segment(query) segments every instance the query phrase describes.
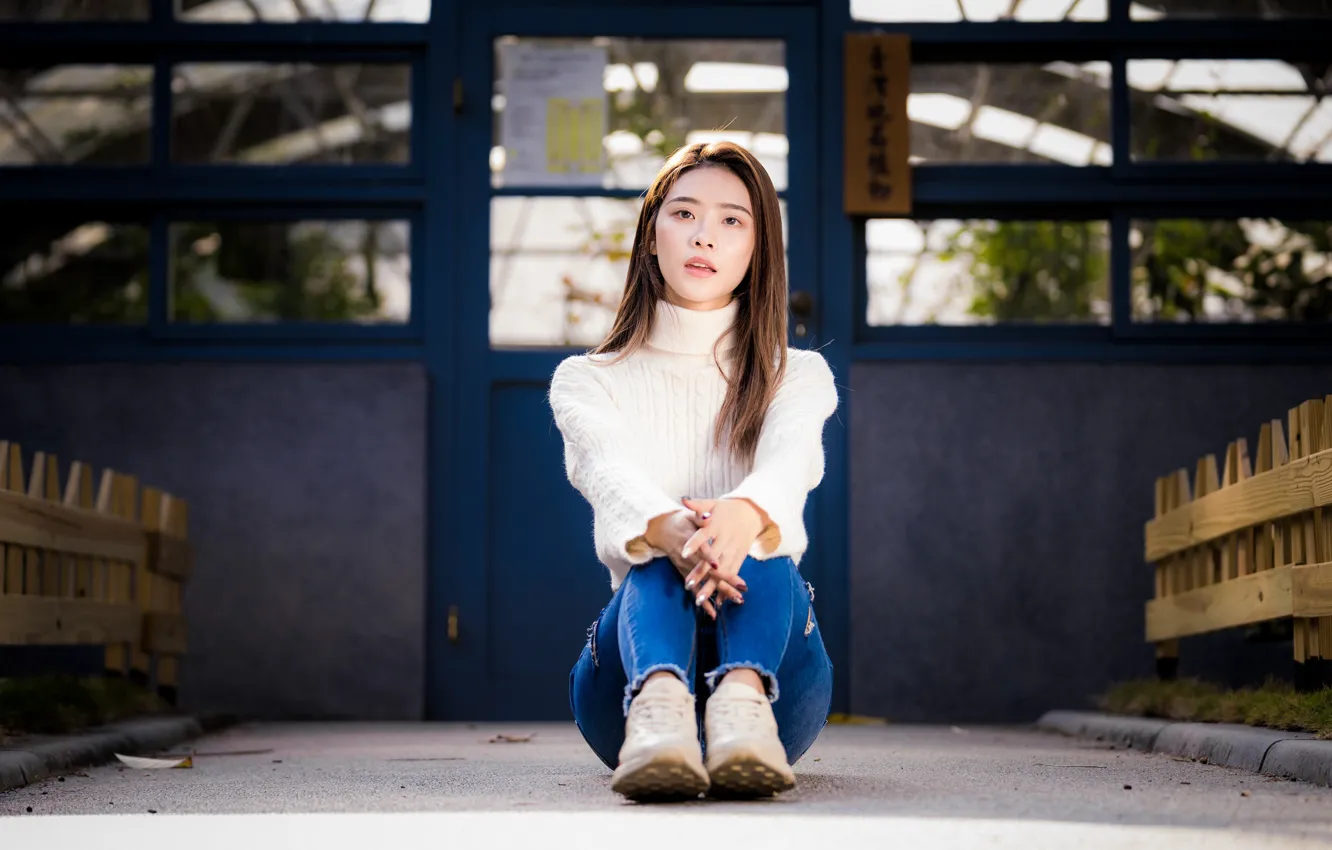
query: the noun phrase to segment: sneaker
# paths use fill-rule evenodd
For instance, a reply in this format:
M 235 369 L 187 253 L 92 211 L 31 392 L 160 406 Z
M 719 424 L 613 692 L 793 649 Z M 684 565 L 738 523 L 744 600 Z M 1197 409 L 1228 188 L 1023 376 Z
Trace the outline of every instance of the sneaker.
M 694 799 L 707 790 L 709 783 L 708 774 L 703 764 L 694 697 L 678 678 L 653 679 L 645 685 L 631 703 L 626 723 L 625 741 L 619 753 L 619 765 L 612 777 L 612 790 L 630 799 L 638 801 L 662 801 Z
M 747 798 L 769 796 L 795 787 L 795 775 L 787 761 L 785 750 L 779 738 L 777 725 L 768 698 L 747 685 L 723 682 L 707 700 L 705 723 L 707 746 L 706 766 L 714 795 L 735 798 Z

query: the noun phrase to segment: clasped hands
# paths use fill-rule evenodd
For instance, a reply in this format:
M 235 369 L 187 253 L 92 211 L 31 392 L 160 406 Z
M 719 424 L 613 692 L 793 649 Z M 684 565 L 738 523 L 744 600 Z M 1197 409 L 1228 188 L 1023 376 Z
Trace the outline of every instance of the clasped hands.
M 683 510 L 657 517 L 649 523 L 646 542 L 654 548 L 666 553 L 684 580 L 686 590 L 694 595 L 695 604 L 715 620 L 716 614 L 715 598 L 741 604 L 747 587 L 739 572 L 753 544 L 765 527 L 766 518 L 760 509 L 747 499 L 698 500 L 686 498 L 682 500 Z

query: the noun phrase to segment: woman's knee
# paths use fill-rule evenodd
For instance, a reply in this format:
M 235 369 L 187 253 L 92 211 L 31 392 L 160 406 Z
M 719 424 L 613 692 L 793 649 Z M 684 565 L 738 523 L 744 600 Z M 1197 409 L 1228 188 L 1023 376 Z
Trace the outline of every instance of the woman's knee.
M 798 581 L 800 576 L 799 569 L 791 558 L 785 556 L 760 560 L 749 555 L 742 564 L 738 573 L 752 589 L 756 584 L 779 590 L 783 593 L 794 581 Z
M 656 588 L 673 581 L 678 584 L 682 581 L 673 563 L 667 557 L 660 557 L 639 565 L 632 566 L 622 583 L 626 589 Z
M 623 716 L 619 709 L 619 693 L 613 669 L 608 669 L 594 661 L 593 642 L 589 641 L 570 673 L 569 688 L 570 709 L 576 725 L 586 742 L 601 762 L 613 770 L 618 765 L 618 754 L 623 738 Z
M 813 677 L 793 692 L 787 688 L 774 708 L 779 717 L 779 733 L 790 764 L 794 765 L 811 747 L 826 726 L 831 707 L 832 689 L 832 666 L 828 664 Z M 780 703 L 787 700 L 791 701 L 784 706 Z

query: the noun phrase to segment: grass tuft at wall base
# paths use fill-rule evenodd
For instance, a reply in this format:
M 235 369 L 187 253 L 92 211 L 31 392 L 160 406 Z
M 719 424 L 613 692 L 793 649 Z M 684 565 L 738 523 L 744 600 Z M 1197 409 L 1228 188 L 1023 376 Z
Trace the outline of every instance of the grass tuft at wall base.
M 67 675 L 41 675 L 0 680 L 0 746 L 6 735 L 64 734 L 117 721 L 161 712 L 165 707 L 161 700 L 146 689 L 127 680 L 113 677 L 78 677 Z
M 1287 731 L 1314 732 L 1320 739 L 1332 739 L 1332 687 L 1312 692 L 1298 692 L 1288 683 L 1270 681 L 1260 687 L 1229 690 L 1194 679 L 1167 680 L 1143 679 L 1118 684 L 1098 700 L 1101 709 L 1111 713 L 1192 722 L 1238 723 Z

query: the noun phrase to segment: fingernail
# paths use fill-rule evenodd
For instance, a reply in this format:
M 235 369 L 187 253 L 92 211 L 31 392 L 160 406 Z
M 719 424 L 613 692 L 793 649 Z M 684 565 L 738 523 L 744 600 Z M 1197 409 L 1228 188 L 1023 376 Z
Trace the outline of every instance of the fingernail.
M 696 583 L 696 580 L 690 580 L 686 582 L 685 586 L 687 590 L 692 590 Z
M 703 593 L 699 593 L 696 598 L 696 606 L 701 606 L 705 600 L 705 596 Z
M 710 518 L 711 514 L 710 512 L 703 512 L 701 515 L 701 519 L 706 520 Z

